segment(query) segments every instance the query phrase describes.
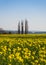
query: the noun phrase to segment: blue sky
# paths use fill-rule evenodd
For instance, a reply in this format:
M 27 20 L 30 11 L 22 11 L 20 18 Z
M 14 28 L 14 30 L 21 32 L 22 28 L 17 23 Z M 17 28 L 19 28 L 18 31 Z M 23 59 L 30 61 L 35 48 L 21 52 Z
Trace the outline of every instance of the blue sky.
M 29 20 L 28 21 L 28 27 L 30 31 L 34 31 L 32 30 L 37 31 L 46 31 L 46 0 L 0 0 L 0 28 L 2 28 L 6 30 L 17 30 L 17 26 L 19 21 L 21 22 L 22 19 L 25 23 L 25 19 Z

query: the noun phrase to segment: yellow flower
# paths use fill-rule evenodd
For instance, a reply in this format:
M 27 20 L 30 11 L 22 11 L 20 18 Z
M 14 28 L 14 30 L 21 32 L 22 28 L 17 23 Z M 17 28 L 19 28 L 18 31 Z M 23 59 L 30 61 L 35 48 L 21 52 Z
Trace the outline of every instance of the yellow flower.
M 17 58 L 18 61 L 23 62 L 23 58 L 20 56 L 16 56 L 16 57 L 15 61 Z
M 28 55 L 29 56 L 32 54 L 29 52 Z
M 19 61 L 22 62 L 23 62 L 23 61 L 22 57 L 19 57 Z
M 4 52 L 0 52 L 0 56 L 2 53 Z
M 32 46 L 32 43 L 29 43 L 31 44 L 29 44 L 27 45 Z
M 19 47 L 17 47 L 18 51 L 20 51 L 22 49 Z
M 9 51 L 12 51 L 10 50 L 12 49 L 8 48 Z
M 2 46 L 2 49 L 5 54 L 7 50 L 7 46 Z
M 14 58 L 14 54 L 10 54 L 9 56 L 9 60 L 10 59 Z
M 22 49 L 27 52 L 30 50 L 27 48 Z
M 32 54 L 29 52 L 24 52 L 24 55 L 30 56 Z
M 42 50 L 46 49 L 44 48 L 46 47 L 42 47 Z
M 31 53 L 35 55 L 36 52 L 34 51 Z
M 12 64 L 7 64 L 10 65 Z
M 36 63 L 38 63 L 38 60 L 35 60 Z
M 16 48 L 13 48 L 13 53 L 17 52 L 16 51 Z
M 25 55 L 24 58 L 29 59 L 29 56 L 27 55 Z
M 41 61 L 44 61 L 43 57 L 42 59 L 41 57 Z
M 33 60 L 34 60 L 34 56 L 31 56 Z
M 33 62 L 30 63 L 33 65 L 35 65 L 35 63 Z
M 21 54 L 18 52 L 16 52 L 15 56 L 19 56 Z
M 39 63 L 38 65 L 40 65 Z
M 2 48 L 6 50 L 7 48 L 7 46 L 1 46 Z

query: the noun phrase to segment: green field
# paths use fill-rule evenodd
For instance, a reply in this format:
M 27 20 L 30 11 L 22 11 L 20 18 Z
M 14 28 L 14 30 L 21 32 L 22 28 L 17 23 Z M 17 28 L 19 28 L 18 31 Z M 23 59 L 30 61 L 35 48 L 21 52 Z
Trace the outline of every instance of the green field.
M 0 34 L 0 65 L 46 65 L 46 34 L 25 34 L 27 35 L 23 34 L 24 35 L 20 34 Z

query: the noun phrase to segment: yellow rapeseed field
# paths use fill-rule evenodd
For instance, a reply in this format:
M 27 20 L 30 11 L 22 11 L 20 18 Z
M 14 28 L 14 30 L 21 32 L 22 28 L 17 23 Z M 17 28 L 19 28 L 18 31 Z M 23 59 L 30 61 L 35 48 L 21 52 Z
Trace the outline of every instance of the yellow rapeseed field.
M 46 34 L 25 34 L 27 35 L 23 34 L 24 35 L 20 34 L 0 34 L 0 65 L 46 65 Z

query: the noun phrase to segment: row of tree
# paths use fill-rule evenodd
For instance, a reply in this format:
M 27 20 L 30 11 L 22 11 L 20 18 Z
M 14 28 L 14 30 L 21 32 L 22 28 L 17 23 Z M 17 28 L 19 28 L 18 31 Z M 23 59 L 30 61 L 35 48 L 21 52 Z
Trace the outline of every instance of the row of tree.
M 29 21 L 25 20 L 25 32 L 24 29 L 24 25 L 22 20 L 21 24 L 21 26 L 19 21 L 18 25 L 18 34 L 25 34 L 23 33 L 28 34 L 28 22 Z

